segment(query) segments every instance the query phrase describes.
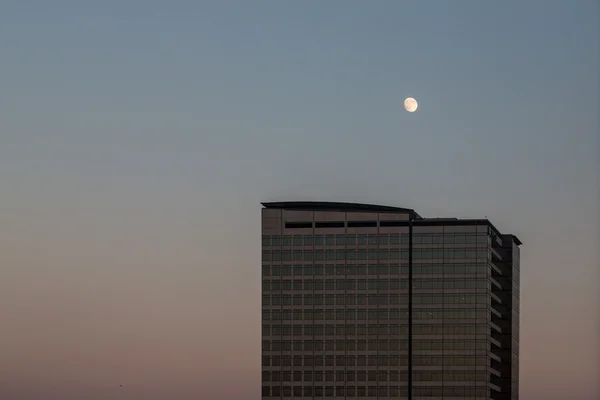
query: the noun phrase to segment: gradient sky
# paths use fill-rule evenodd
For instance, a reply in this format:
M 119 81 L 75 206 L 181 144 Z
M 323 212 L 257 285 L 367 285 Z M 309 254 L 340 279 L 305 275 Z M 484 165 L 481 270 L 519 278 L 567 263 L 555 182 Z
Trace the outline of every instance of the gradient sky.
M 597 253 L 600 240 L 600 8 L 594 0 L 466 1 L 157 1 L 43 1 L 3 0 L 0 5 L 0 394 L 1 400 L 208 399 L 258 400 L 260 396 L 260 201 L 295 199 L 360 201 L 414 208 L 423 216 L 489 217 L 502 232 L 517 234 L 522 241 L 521 399 L 596 399 L 600 371 L 600 260 Z M 420 101 L 417 114 L 402 111 L 402 100 L 409 95 Z

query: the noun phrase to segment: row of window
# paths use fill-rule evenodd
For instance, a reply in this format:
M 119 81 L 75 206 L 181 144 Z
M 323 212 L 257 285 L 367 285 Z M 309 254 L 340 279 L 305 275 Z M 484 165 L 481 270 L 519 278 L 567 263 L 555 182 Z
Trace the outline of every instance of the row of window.
M 407 341 L 394 339 L 390 340 L 375 340 L 336 340 L 324 340 L 286 341 L 272 340 L 274 341 L 262 340 L 262 351 L 355 351 L 376 351 L 380 350 L 404 351 L 408 349 Z M 333 366 L 333 357 L 331 357 L 331 364 L 323 364 L 326 366 L 330 365 Z M 317 358 L 320 356 L 314 356 Z
M 262 341 L 262 350 L 265 351 L 371 351 L 378 351 L 397 350 L 402 351 L 408 349 L 408 340 L 402 340 L 392 339 L 346 340 L 343 339 L 339 340 L 265 340 Z M 431 340 L 413 340 L 413 350 L 485 350 L 489 348 L 488 342 L 485 340 Z
M 358 397 L 396 398 L 399 396 L 405 396 L 407 392 L 406 387 L 400 386 L 383 386 L 380 385 L 376 386 L 280 386 L 262 386 L 262 398 L 274 397 L 278 398 L 283 397 L 295 398 L 300 397 Z M 442 387 L 413 387 L 413 397 L 485 397 L 489 394 L 487 387 L 463 386 L 444 386 Z
M 340 265 L 328 264 L 313 264 L 279 265 L 263 265 L 262 270 L 262 276 L 267 277 L 271 276 L 276 277 L 282 276 L 287 277 L 299 277 L 328 276 L 337 277 L 351 275 L 409 275 L 409 269 L 408 264 L 401 265 L 392 263 L 393 264 L 344 264 Z M 453 263 L 427 264 L 413 263 L 413 274 L 445 274 L 488 274 L 489 270 L 489 266 L 485 263 Z
M 305 294 L 283 295 L 278 294 L 262 296 L 262 306 L 299 306 L 326 305 L 330 306 L 337 305 L 391 305 L 408 304 L 408 295 L 400 294 L 391 294 L 372 293 L 368 294 Z M 428 304 L 466 304 L 478 306 L 483 308 L 487 306 L 489 297 L 484 294 L 448 294 L 441 293 L 437 296 L 432 295 L 434 294 L 413 296 L 413 304 L 419 305 Z
M 368 279 L 341 279 L 306 279 L 302 280 L 298 279 L 294 280 L 289 279 L 277 280 L 270 279 L 262 281 L 262 287 L 263 291 L 300 291 L 327 290 L 325 291 L 338 290 L 342 291 L 349 290 L 397 290 L 408 289 L 408 280 L 397 278 L 384 279 L 386 278 Z M 413 289 L 486 289 L 490 287 L 489 279 L 485 278 L 439 278 L 413 277 Z
M 374 245 L 390 245 L 409 244 L 409 236 L 407 232 L 406 234 L 348 234 L 326 235 L 263 235 L 262 240 L 263 246 L 271 246 L 275 247 L 284 246 L 335 246 Z M 489 244 L 487 233 L 473 233 L 423 234 L 413 233 L 413 244 Z
M 390 248 L 392 249 L 354 249 L 300 250 L 263 250 L 262 255 L 263 261 L 302 261 L 325 260 L 408 260 L 409 256 L 409 249 Z M 479 248 L 457 248 L 413 249 L 413 259 L 444 259 L 448 260 L 455 259 L 488 259 L 489 252 L 486 246 Z
M 387 370 L 381 371 L 366 370 L 326 371 L 311 371 L 313 370 L 297 371 L 262 371 L 262 382 L 356 382 L 384 382 L 393 381 L 406 382 L 408 378 L 408 371 Z M 482 381 L 488 381 L 488 373 L 479 371 L 413 371 L 412 376 L 413 382 L 424 381 L 448 382 L 457 381 L 467 382 Z
M 412 355 L 413 366 L 424 367 L 432 367 L 451 366 L 461 367 L 468 366 L 472 367 L 479 366 L 489 366 L 490 362 L 488 357 L 484 355 L 476 356 L 438 356 Z M 324 365 L 315 365 L 315 361 L 319 362 L 326 359 L 310 355 L 306 356 L 262 355 L 262 367 L 282 367 L 322 366 Z M 370 360 L 381 361 L 383 356 L 374 357 L 345 355 L 335 357 L 336 365 L 343 366 L 377 366 L 381 364 L 373 365 L 369 364 Z M 384 364 L 391 367 L 408 366 L 408 361 L 407 356 L 403 355 L 385 357 L 387 364 Z
M 340 321 L 349 320 L 387 320 L 408 319 L 408 311 L 399 309 L 380 309 L 340 309 L 336 310 L 330 309 L 276 309 L 272 310 L 262 309 L 262 317 L 263 321 L 270 320 L 277 321 L 281 320 L 330 321 L 336 320 Z M 488 315 L 488 311 L 484 309 L 480 310 L 464 309 L 418 309 L 413 311 L 413 320 L 442 319 L 474 319 L 487 320 Z
M 406 355 L 395 355 L 391 356 L 385 355 L 372 355 L 368 356 L 364 355 L 337 355 L 335 358 L 335 366 L 344 367 L 386 367 L 384 366 L 394 367 L 407 366 L 408 360 Z M 263 355 L 262 358 L 263 367 L 311 367 L 321 367 L 325 366 L 325 362 L 331 363 L 331 361 L 321 356 L 316 356 L 310 355 L 300 356 L 272 355 L 274 356 Z
M 353 325 L 341 324 L 335 325 L 331 324 L 321 325 L 323 324 L 299 325 L 284 324 L 282 325 L 277 324 L 273 325 L 262 325 L 262 336 L 319 336 L 350 335 L 390 335 L 395 336 L 408 334 L 408 326 L 395 324 L 375 324 L 369 325 L 363 324 Z M 414 324 L 412 330 L 413 335 L 484 335 L 488 334 L 489 328 L 484 324 L 462 324 L 458 325 L 442 324 Z

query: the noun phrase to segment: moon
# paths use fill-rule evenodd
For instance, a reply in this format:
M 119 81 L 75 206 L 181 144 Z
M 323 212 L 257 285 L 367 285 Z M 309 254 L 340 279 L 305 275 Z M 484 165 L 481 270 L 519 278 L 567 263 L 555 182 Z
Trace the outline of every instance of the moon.
M 411 97 L 409 97 L 405 99 L 404 104 L 404 108 L 409 112 L 414 112 L 418 109 L 418 105 L 417 101 L 413 98 Z

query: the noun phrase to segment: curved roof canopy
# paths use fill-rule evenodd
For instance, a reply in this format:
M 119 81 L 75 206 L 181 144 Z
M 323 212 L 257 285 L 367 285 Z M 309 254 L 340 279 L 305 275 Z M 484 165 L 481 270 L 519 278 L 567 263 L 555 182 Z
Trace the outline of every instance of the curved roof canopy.
M 262 204 L 265 208 L 295 210 L 329 211 L 360 212 L 396 213 L 412 214 L 417 218 L 421 218 L 414 210 L 405 208 L 379 205 L 358 203 L 336 202 L 310 201 L 285 201 L 283 202 L 266 202 Z

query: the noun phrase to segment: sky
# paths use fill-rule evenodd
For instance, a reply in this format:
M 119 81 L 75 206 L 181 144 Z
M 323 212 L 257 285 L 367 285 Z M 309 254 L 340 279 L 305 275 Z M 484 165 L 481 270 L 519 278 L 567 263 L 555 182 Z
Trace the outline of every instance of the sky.
M 240 1 L 127 0 L 79 1 L 4 0 L 0 5 L 0 356 L 0 396 L 3 400 L 166 399 L 256 400 L 260 398 L 260 202 L 286 200 L 356 201 L 412 208 L 424 216 L 488 217 L 501 232 L 516 234 L 521 240 L 521 399 L 595 399 L 600 390 L 600 257 L 600 7 L 595 0 L 457 1 Z M 410 96 L 419 100 L 419 110 L 411 114 L 402 110 L 403 99 Z

